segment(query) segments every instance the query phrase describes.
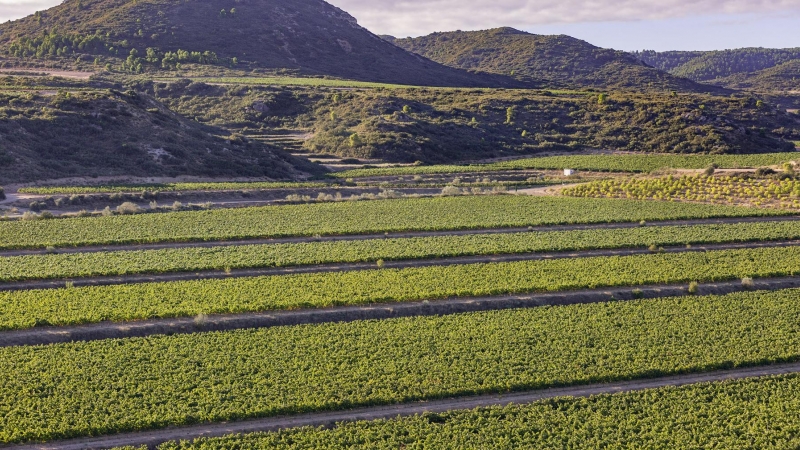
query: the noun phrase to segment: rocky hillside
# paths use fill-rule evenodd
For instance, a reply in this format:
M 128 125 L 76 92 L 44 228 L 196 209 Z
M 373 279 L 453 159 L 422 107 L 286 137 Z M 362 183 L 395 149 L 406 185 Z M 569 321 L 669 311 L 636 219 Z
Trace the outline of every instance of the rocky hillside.
M 136 73 L 144 71 L 167 70 L 188 64 L 204 64 L 240 68 L 293 69 L 309 75 L 326 75 L 360 80 L 417 85 L 444 86 L 519 86 L 512 78 L 480 76 L 443 66 L 394 46 L 360 26 L 351 15 L 321 0 L 67 0 L 60 5 L 19 20 L 0 25 L 0 54 L 23 59 L 52 59 L 96 61 L 99 65 L 112 64 L 113 69 Z
M 141 94 L 111 90 L 86 89 L 82 90 L 0 92 L 0 184 L 70 177 L 127 175 L 132 176 L 168 176 L 191 175 L 207 177 L 263 177 L 287 179 L 310 173 L 320 173 L 319 167 L 262 144 L 248 142 L 220 129 L 198 124 L 174 113 L 152 98 Z

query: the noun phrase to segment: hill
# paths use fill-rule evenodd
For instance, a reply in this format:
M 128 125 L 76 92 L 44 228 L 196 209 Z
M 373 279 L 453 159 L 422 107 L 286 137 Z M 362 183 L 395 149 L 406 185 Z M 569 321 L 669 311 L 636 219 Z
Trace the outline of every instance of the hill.
M 393 40 L 398 46 L 448 66 L 476 71 L 507 75 L 526 81 L 543 81 L 550 87 L 582 88 L 580 87 L 675 90 L 704 92 L 719 90 L 676 77 L 648 66 L 628 53 L 596 47 L 584 41 L 564 35 L 556 36 L 535 35 L 510 28 L 499 28 L 485 31 L 436 33 L 422 37 Z
M 177 115 L 150 97 L 130 91 L 125 93 L 113 90 L 86 89 L 79 91 L 61 90 L 57 93 L 29 91 L 0 92 L 0 184 L 73 177 L 116 176 L 168 176 L 191 175 L 207 177 L 266 177 L 280 179 L 295 178 L 303 172 L 320 172 L 321 168 L 270 147 L 245 141 L 217 128 L 201 125 Z
M 739 74 L 743 74 L 765 70 L 795 60 L 800 60 L 800 48 L 784 49 L 745 48 L 731 50 L 700 52 L 662 52 L 646 51 L 633 53 L 635 56 L 651 66 L 668 71 L 673 75 L 687 78 L 700 82 L 711 82 L 722 85 L 726 83 L 716 80 Z
M 794 146 L 786 141 L 800 140 L 800 123 L 797 118 L 754 98 L 689 94 L 616 92 L 606 95 L 575 93 L 553 93 L 549 91 L 398 89 L 337 91 L 273 86 L 217 86 L 185 80 L 174 83 L 140 83 L 135 88 L 154 96 L 175 111 L 205 123 L 245 133 L 263 133 L 272 128 L 301 128 L 312 136 L 305 144 L 309 151 L 353 157 L 377 157 L 392 161 L 440 163 L 542 152 L 572 152 L 594 149 L 610 149 L 637 152 L 679 153 L 752 153 L 793 150 Z
M 770 91 L 779 92 L 787 92 L 800 93 L 800 58 L 763 70 L 747 73 L 741 73 L 717 80 L 714 82 L 724 86 L 735 89 L 743 89 L 764 92 Z
M 67 0 L 60 5 L 19 20 L 0 25 L 0 54 L 23 59 L 60 59 L 72 62 L 78 59 L 130 72 L 170 69 L 189 64 L 201 64 L 240 68 L 292 69 L 311 75 L 325 75 L 361 80 L 413 85 L 448 86 L 520 86 L 511 78 L 479 76 L 446 67 L 398 48 L 358 25 L 356 19 L 340 9 L 318 0 Z

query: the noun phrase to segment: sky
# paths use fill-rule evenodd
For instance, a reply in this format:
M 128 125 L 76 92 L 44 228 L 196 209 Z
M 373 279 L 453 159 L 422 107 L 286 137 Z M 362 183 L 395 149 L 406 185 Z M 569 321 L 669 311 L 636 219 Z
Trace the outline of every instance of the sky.
M 476 30 L 507 26 L 538 34 L 568 34 L 600 46 L 622 50 L 709 50 L 748 47 L 770 47 L 777 48 L 800 47 L 800 0 L 327 0 L 356 17 L 361 25 L 378 34 L 389 34 L 397 37 L 418 36 L 437 31 Z M 0 21 L 16 19 L 57 4 L 61 0 L 0 0 Z

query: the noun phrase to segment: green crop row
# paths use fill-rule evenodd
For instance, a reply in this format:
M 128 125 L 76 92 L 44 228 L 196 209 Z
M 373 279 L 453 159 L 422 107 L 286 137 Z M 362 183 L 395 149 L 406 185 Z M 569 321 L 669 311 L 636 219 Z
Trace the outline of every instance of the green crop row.
M 584 398 L 566 398 L 542 401 L 530 404 L 454 411 L 383 420 L 342 423 L 335 427 L 307 428 L 169 443 L 158 446 L 158 450 L 214 450 L 231 449 L 244 450 L 271 449 L 280 450 L 319 449 L 356 450 L 521 448 L 535 449 L 582 448 L 674 449 L 683 448 L 753 449 L 776 450 L 800 447 L 800 436 L 796 411 L 800 410 L 800 378 L 794 375 L 700 384 Z
M 691 205 L 662 202 L 619 201 L 602 199 L 551 198 L 503 195 L 406 199 L 277 206 L 105 217 L 78 218 L 40 221 L 0 221 L 0 249 L 165 242 L 226 240 L 271 237 L 356 234 L 390 231 L 471 229 L 556 224 L 621 222 L 718 217 L 766 216 L 784 214 L 773 210 L 710 205 Z
M 749 277 L 788 276 L 800 273 L 800 247 L 716 251 L 703 253 L 680 253 L 496 263 L 271 276 L 250 278 L 220 279 L 21 291 L 0 293 L 0 329 L 18 329 L 44 325 L 61 325 L 167 317 L 193 316 L 198 314 L 227 313 L 410 301 L 455 297 L 484 296 L 573 289 L 700 281 L 715 281 Z
M 556 386 L 640 378 L 800 359 L 800 291 L 790 291 L 747 293 L 716 297 L 693 297 L 452 315 L 246 330 L 0 349 L 0 442 L 58 439 L 165 427 L 175 425 L 346 408 L 462 395 L 546 388 Z
M 197 191 L 208 191 L 274 189 L 321 188 L 333 186 L 329 183 L 319 182 L 177 182 L 173 183 L 126 184 L 89 185 L 83 186 L 55 186 L 25 187 L 17 190 L 21 193 L 46 195 L 65 194 L 119 193 L 158 192 Z
M 685 226 L 673 226 L 514 233 L 462 235 L 300 243 L 181 248 L 152 250 L 31 255 L 0 258 L 0 281 L 10 281 L 175 272 L 293 266 L 332 263 L 350 263 L 479 255 L 514 254 L 533 252 L 560 251 L 719 243 L 787 240 L 800 238 L 800 221 L 743 223 Z
M 477 165 L 444 165 L 362 169 L 354 169 L 331 174 L 341 178 L 350 178 L 382 176 L 462 173 L 526 169 L 551 170 L 573 169 L 591 171 L 614 172 L 650 172 L 664 168 L 687 169 L 704 169 L 715 163 L 721 168 L 749 168 L 778 165 L 800 158 L 800 153 L 789 152 L 783 153 L 748 154 L 740 155 L 681 155 L 653 154 L 631 155 L 583 155 L 540 157 Z

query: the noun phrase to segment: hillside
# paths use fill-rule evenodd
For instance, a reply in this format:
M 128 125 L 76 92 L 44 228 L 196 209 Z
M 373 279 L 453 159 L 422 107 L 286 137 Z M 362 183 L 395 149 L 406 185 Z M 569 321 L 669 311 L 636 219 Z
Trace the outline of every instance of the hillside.
M 794 149 L 786 140 L 800 140 L 800 120 L 754 98 L 689 94 L 640 94 L 617 92 L 601 99 L 598 94 L 555 95 L 548 91 L 395 89 L 381 90 L 328 91 L 286 87 L 214 86 L 186 80 L 174 83 L 146 83 L 135 86 L 177 112 L 205 123 L 245 133 L 264 133 L 273 127 L 302 129 L 314 135 L 305 145 L 312 152 L 358 157 L 378 157 L 393 161 L 438 163 L 551 151 L 569 152 L 592 149 L 611 149 L 639 152 L 700 153 L 754 153 Z
M 450 86 L 520 86 L 512 78 L 478 76 L 443 66 L 400 49 L 358 25 L 357 20 L 345 12 L 320 0 L 67 0 L 60 5 L 19 20 L 0 25 L 0 54 L 23 59 L 60 59 L 73 62 L 80 59 L 120 71 L 137 72 L 170 69 L 189 64 L 214 65 L 246 69 L 258 68 L 299 70 L 302 74 L 332 76 L 362 80 L 415 85 Z
M 82 176 L 167 176 L 192 175 L 207 177 L 265 177 L 285 179 L 302 175 L 301 171 L 319 172 L 320 168 L 270 147 L 229 137 L 229 133 L 184 119 L 149 97 L 133 92 L 88 89 L 81 91 L 40 92 L 30 91 L 0 93 L 0 185 L 9 183 Z
M 635 56 L 651 66 L 668 71 L 673 75 L 687 78 L 700 82 L 714 82 L 715 84 L 726 85 L 726 83 L 718 79 L 764 70 L 795 60 L 800 60 L 800 48 L 784 49 L 744 48 L 742 49 L 703 52 L 662 52 L 646 51 L 634 53 Z
M 717 90 L 712 87 L 702 86 L 649 67 L 628 53 L 596 47 L 584 41 L 563 35 L 555 36 L 535 35 L 509 28 L 499 28 L 485 31 L 436 33 L 418 38 L 394 39 L 393 43 L 410 51 L 451 67 L 512 76 L 521 80 L 541 80 L 549 87 L 579 87 L 675 90 L 704 92 Z
M 768 91 L 800 93 L 800 58 L 766 69 L 754 72 L 737 74 L 716 80 L 715 82 L 730 88 L 752 90 L 762 92 Z

